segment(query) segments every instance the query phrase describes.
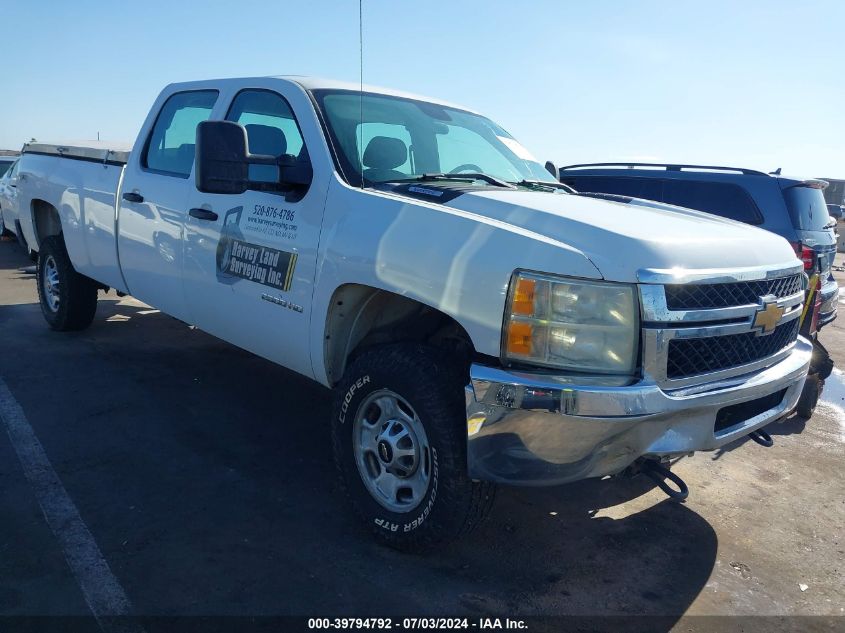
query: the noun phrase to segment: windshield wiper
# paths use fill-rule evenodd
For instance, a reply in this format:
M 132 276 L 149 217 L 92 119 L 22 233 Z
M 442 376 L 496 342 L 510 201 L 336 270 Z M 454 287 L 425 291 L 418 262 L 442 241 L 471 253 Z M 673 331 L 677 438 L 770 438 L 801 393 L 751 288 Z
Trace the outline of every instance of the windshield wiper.
M 408 178 L 391 180 L 387 182 L 399 183 L 408 182 L 419 182 L 443 180 L 453 180 L 471 182 L 479 180 L 483 181 L 491 185 L 507 188 L 514 188 L 514 185 L 484 173 L 475 172 L 469 173 L 439 173 L 423 174 L 419 176 Z
M 517 182 L 512 182 L 512 185 L 536 188 L 543 188 L 563 190 L 568 193 L 575 193 L 575 190 L 571 187 L 562 183 L 537 180 L 532 180 L 524 179 Z

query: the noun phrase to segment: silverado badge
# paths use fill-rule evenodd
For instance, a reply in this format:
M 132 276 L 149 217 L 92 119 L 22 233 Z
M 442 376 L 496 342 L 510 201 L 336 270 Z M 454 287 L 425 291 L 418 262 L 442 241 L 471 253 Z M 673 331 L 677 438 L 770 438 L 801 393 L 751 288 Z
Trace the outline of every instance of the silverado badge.
M 752 326 L 757 332 L 758 336 L 768 335 L 774 332 L 782 317 L 784 312 L 784 308 L 777 305 L 777 298 L 772 295 L 761 297 L 761 305 L 755 314 Z

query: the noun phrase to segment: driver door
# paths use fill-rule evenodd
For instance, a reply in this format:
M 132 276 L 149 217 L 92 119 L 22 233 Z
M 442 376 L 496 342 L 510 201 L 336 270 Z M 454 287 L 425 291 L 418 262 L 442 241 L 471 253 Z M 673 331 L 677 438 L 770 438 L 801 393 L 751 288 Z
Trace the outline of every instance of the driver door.
M 317 171 L 308 190 L 289 193 L 250 190 L 236 195 L 201 193 L 192 182 L 185 227 L 184 292 L 195 324 L 205 331 L 298 372 L 312 377 L 309 344 L 309 321 L 318 242 L 327 182 L 318 177 Z M 307 148 L 296 117 L 288 100 L 276 83 L 275 90 L 259 88 L 241 90 L 234 97 L 224 118 L 245 125 L 250 153 L 278 156 L 286 154 L 307 158 Z M 252 181 L 272 182 L 277 177 L 277 168 L 252 164 L 249 174 Z

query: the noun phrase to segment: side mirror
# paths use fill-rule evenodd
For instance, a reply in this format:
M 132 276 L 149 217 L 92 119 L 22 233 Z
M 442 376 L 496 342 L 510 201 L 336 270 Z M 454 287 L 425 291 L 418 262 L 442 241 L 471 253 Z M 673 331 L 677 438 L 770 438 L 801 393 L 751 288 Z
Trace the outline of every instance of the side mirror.
M 268 191 L 288 191 L 309 186 L 313 177 L 313 171 L 309 161 L 300 161 L 294 156 L 285 154 L 279 157 L 249 153 L 247 132 L 245 126 L 229 121 L 206 121 L 198 124 L 196 144 L 196 185 L 198 190 L 205 193 L 238 194 L 250 189 Z M 250 180 L 250 165 L 266 165 L 275 168 L 275 175 L 269 180 Z
M 554 180 L 560 180 L 559 170 L 555 164 L 551 161 L 546 161 L 545 165 L 545 169 L 556 179 Z
M 313 177 L 313 170 L 310 161 L 301 161 L 292 155 L 286 154 L 279 157 L 276 162 L 279 167 L 279 181 L 283 189 L 294 187 L 306 187 L 311 184 Z
M 227 121 L 205 121 L 198 124 L 196 140 L 196 185 L 198 190 L 205 193 L 236 194 L 245 192 L 248 187 L 247 137 L 245 128 L 239 124 Z

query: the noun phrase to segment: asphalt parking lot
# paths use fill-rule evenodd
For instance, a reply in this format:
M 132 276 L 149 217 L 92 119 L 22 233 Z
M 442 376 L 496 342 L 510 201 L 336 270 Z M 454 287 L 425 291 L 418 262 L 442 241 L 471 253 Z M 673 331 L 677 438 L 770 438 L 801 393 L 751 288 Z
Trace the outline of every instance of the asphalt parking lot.
M 40 313 L 33 276 L 18 269 L 29 264 L 14 243 L 0 242 L 0 376 L 24 413 L 69 498 L 136 614 L 150 615 L 619 615 L 650 614 L 667 616 L 678 630 L 696 630 L 682 615 L 845 615 L 845 501 L 842 470 L 845 435 L 845 384 L 838 370 L 828 383 L 824 402 L 810 422 L 794 418 L 769 428 L 776 445 L 768 450 L 746 440 L 721 451 L 682 460 L 674 469 L 690 484 L 690 499 L 676 504 L 642 480 L 590 481 L 552 489 L 501 489 L 490 521 L 468 539 L 424 557 L 401 554 L 375 545 L 354 521 L 336 488 L 328 432 L 328 391 L 313 383 L 128 299 L 102 294 L 97 319 L 89 330 L 71 335 L 49 331 Z M 66 525 L 49 525 L 9 433 L 0 432 L 0 615 L 90 615 L 86 595 L 68 561 Z M 845 317 L 822 333 L 840 368 L 845 366 L 845 322 Z M 789 618 L 767 620 L 767 631 L 795 626 Z M 806 620 L 806 629 L 831 627 L 831 620 Z

